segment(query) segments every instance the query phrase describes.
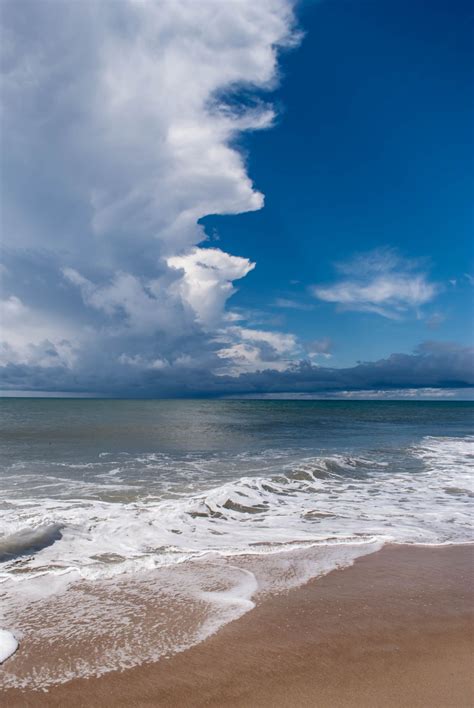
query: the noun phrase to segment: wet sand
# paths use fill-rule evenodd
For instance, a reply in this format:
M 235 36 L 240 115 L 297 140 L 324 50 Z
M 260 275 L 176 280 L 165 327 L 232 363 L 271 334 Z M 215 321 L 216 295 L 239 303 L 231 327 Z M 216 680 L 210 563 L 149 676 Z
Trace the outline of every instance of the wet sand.
M 85 707 L 132 706 L 195 707 L 202 706 L 359 708 L 472 708 L 474 704 L 474 546 L 428 547 L 392 546 L 372 555 L 361 558 L 350 568 L 333 572 L 300 588 L 272 597 L 201 644 L 171 658 L 119 673 L 111 673 L 95 679 L 79 679 L 50 689 L 48 693 L 10 690 L 0 693 L 0 704 L 7 706 L 50 706 Z

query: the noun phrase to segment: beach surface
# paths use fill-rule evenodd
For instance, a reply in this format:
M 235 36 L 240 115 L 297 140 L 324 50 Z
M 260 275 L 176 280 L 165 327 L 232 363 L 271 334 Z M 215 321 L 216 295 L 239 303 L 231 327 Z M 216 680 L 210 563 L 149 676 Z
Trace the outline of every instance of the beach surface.
M 359 558 L 352 567 L 334 571 L 301 587 L 269 598 L 238 620 L 229 624 L 201 644 L 171 658 L 125 671 L 110 673 L 98 678 L 74 680 L 51 688 L 48 692 L 9 690 L 0 695 L 2 705 L 15 706 L 252 706 L 390 707 L 471 708 L 474 704 L 474 596 L 473 585 L 474 547 L 467 545 L 430 547 L 401 545 L 384 547 L 380 552 Z

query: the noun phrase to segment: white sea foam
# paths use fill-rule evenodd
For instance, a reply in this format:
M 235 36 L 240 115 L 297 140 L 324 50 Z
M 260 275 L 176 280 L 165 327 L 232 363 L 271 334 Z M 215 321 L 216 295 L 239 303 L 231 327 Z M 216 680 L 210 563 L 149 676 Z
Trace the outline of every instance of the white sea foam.
M 186 649 L 204 640 L 223 626 L 251 610 L 260 596 L 293 587 L 335 569 L 349 565 L 358 557 L 377 550 L 378 544 L 361 544 L 334 547 L 318 547 L 283 552 L 266 556 L 242 556 L 238 565 L 222 556 L 210 555 L 203 559 L 154 570 L 90 582 L 74 583 L 56 593 L 25 594 L 26 584 L 19 586 L 13 603 L 9 604 L 8 621 L 15 619 L 21 629 L 27 651 L 24 656 L 20 651 L 2 674 L 1 681 L 5 687 L 26 687 L 40 689 L 78 677 L 89 677 L 128 668 L 147 661 L 155 661 Z
M 18 642 L 14 635 L 10 632 L 6 630 L 0 629 L 0 664 L 4 663 L 10 656 L 14 654 L 18 647 Z
M 195 495 L 168 499 L 147 498 L 129 503 L 116 503 L 83 499 L 9 499 L 0 521 L 0 549 L 7 561 L 1 565 L 0 581 L 13 580 L 17 583 L 27 581 L 32 575 L 77 572 L 82 578 L 97 578 L 173 564 L 211 551 L 233 556 L 245 553 L 269 553 L 296 544 L 346 542 L 376 540 L 415 543 L 464 542 L 472 537 L 472 461 L 473 439 L 427 438 L 408 452 L 422 461 L 422 466 L 414 471 L 365 458 L 334 456 L 307 459 L 270 477 L 241 477 Z M 15 555 L 19 556 L 8 561 L 8 553 Z M 38 552 L 27 556 L 29 548 Z
M 32 676 L 21 664 L 21 651 L 11 662 L 12 669 L 5 675 L 7 684 L 45 686 L 75 675 L 91 675 L 157 658 L 190 646 L 252 608 L 256 598 L 261 592 L 279 592 L 354 561 L 359 556 L 379 549 L 386 541 L 435 544 L 472 541 L 472 469 L 474 438 L 426 437 L 417 445 L 396 454 L 353 456 L 304 456 L 292 463 L 283 456 L 264 455 L 265 475 L 254 474 L 222 481 L 213 487 L 193 494 L 186 485 L 168 495 L 113 502 L 90 498 L 10 498 L 4 503 L 0 520 L 0 537 L 6 560 L 0 567 L 0 591 L 9 626 L 16 626 L 34 642 L 56 642 L 70 635 L 73 646 L 108 636 L 113 648 L 89 658 L 74 656 L 64 657 L 54 669 L 46 665 Z M 158 591 L 161 611 L 168 606 L 168 616 L 159 620 L 138 607 L 155 606 Z M 139 627 L 142 637 L 140 647 L 130 637 L 130 623 Z M 141 456 L 142 464 L 157 464 L 157 457 Z M 245 467 L 256 472 L 259 464 L 249 458 Z M 188 616 L 186 629 L 175 618 Z M 199 468 L 200 461 L 190 460 L 191 467 Z M 160 458 L 158 463 L 172 466 L 170 461 Z M 112 480 L 118 467 L 111 465 Z

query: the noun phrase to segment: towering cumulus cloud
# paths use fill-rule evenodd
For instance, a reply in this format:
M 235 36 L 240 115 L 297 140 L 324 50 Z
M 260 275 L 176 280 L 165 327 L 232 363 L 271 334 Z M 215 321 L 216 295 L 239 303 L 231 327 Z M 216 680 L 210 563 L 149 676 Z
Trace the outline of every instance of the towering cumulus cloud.
M 471 382 L 467 351 L 462 349 L 425 350 L 343 370 L 318 366 L 334 347 L 324 331 L 314 331 L 310 322 L 306 342 L 269 326 L 269 315 L 233 310 L 231 296 L 256 265 L 243 253 L 228 253 L 209 242 L 199 221 L 208 214 L 236 214 L 261 209 L 264 197 L 251 182 L 237 139 L 243 132 L 271 128 L 275 115 L 267 93 L 278 84 L 278 52 L 299 42 L 291 0 L 3 0 L 1 48 L 2 250 L 0 313 L 0 369 L 2 390 L 87 392 L 107 395 L 146 396 L 340 389 L 388 385 L 430 386 L 461 385 Z M 339 281 L 313 286 L 314 296 L 343 310 L 371 312 L 397 321 L 419 312 L 440 290 L 428 279 L 421 263 L 401 259 L 393 249 L 378 249 L 339 266 Z M 279 298 L 279 306 L 310 311 L 317 306 Z
M 276 84 L 278 49 L 297 42 L 290 0 L 205 0 L 138 0 L 66 2 L 51 0 L 8 0 L 3 3 L 3 145 L 8 182 L 3 219 L 5 255 L 2 276 L 3 340 L 1 354 L 7 385 L 53 385 L 92 387 L 128 386 L 172 369 L 200 368 L 217 373 L 236 368 L 228 353 L 240 337 L 225 304 L 234 291 L 233 281 L 243 278 L 255 265 L 248 260 L 216 249 L 198 247 L 206 237 L 198 220 L 209 214 L 235 214 L 262 208 L 264 198 L 251 183 L 241 153 L 230 145 L 240 132 L 271 127 L 274 112 L 257 94 Z M 242 103 L 234 99 L 243 86 L 247 97 Z

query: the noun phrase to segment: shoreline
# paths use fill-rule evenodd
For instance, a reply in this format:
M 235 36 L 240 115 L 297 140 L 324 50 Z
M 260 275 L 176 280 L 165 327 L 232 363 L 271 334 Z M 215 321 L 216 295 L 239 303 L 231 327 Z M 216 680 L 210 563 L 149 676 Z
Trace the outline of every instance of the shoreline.
M 167 659 L 90 679 L 77 679 L 51 687 L 48 692 L 14 689 L 0 692 L 7 706 L 242 706 L 268 706 L 375 707 L 406 706 L 460 708 L 474 705 L 474 680 L 470 678 L 474 664 L 474 545 L 386 546 L 378 552 L 358 558 L 352 566 L 310 581 L 305 585 L 265 599 L 247 614 L 225 626 L 202 643 Z

